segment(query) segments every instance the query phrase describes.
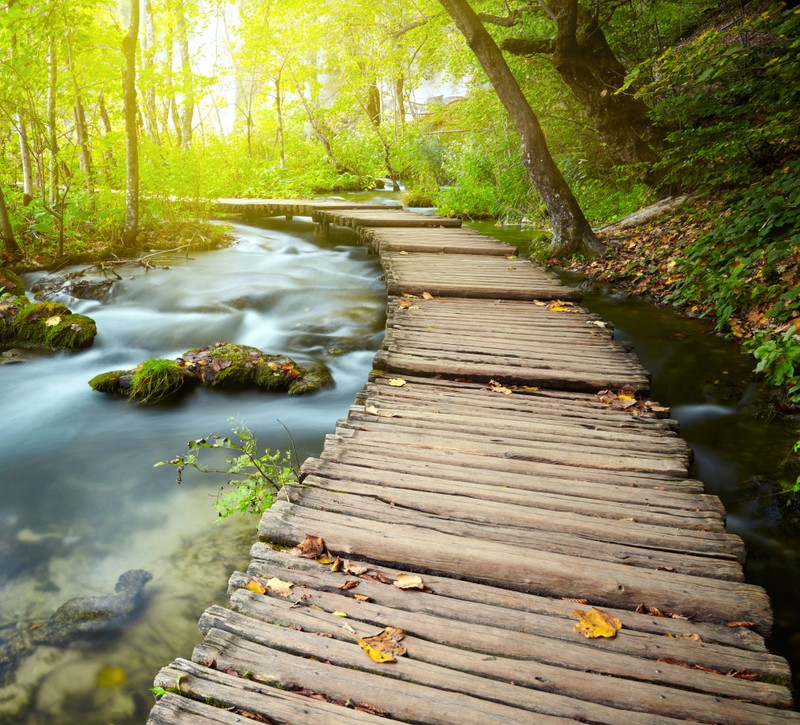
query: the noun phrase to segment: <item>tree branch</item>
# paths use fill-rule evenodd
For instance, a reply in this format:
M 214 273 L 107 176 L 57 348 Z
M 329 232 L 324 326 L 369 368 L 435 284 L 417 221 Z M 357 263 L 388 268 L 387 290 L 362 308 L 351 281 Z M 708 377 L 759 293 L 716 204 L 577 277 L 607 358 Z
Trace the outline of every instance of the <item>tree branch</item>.
M 498 16 L 485 13 L 479 13 L 478 16 L 481 22 L 495 25 L 503 27 L 513 27 L 520 21 L 520 11 L 515 9 L 509 16 Z
M 555 50 L 555 41 L 552 39 L 544 39 L 536 40 L 521 38 L 510 38 L 502 40 L 498 46 L 504 51 L 514 55 L 531 56 L 541 54 L 552 54 Z

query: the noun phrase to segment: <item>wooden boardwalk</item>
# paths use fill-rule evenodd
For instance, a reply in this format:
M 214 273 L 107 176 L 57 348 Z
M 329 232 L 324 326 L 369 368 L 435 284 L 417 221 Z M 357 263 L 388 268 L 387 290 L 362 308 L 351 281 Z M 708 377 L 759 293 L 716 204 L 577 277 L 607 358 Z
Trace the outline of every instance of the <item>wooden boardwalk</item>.
M 691 455 L 666 410 L 646 399 L 649 377 L 632 353 L 614 341 L 607 325 L 578 306 L 572 291 L 526 261 L 510 257 L 509 248 L 446 221 L 398 211 L 314 207 L 310 212 L 320 224 L 350 226 L 381 255 L 390 296 L 385 344 L 363 393 L 326 441 L 321 457 L 305 461 L 301 477 L 262 518 L 249 570 L 232 574 L 228 607 L 211 606 L 199 621 L 204 637 L 190 660 L 178 659 L 158 674 L 155 684 L 169 690 L 153 708 L 149 723 L 423 723 L 456 724 L 581 722 L 631 724 L 800 722 L 793 708 L 788 664 L 764 647 L 772 616 L 766 592 L 743 582 L 741 539 L 725 531 L 723 505 L 687 475 Z M 614 638 L 586 638 L 575 630 L 577 612 L 595 607 L 622 625 Z M 394 652 L 395 662 L 376 662 L 367 655 L 370 645 Z M 382 644 L 366 639 L 384 631 Z

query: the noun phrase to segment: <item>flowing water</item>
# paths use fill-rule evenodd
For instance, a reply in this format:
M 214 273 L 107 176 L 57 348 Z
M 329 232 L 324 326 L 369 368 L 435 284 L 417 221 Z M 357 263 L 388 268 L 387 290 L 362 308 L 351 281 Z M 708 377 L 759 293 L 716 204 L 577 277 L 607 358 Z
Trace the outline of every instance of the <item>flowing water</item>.
M 229 418 L 240 418 L 254 431 L 261 445 L 284 450 L 291 445 L 283 425 L 290 431 L 301 459 L 315 453 L 365 382 L 384 328 L 385 292 L 377 259 L 349 241 L 317 243 L 310 221 L 277 221 L 235 226 L 236 246 L 170 261 L 170 269 L 127 270 L 108 302 L 68 301 L 73 310 L 95 317 L 100 334 L 89 351 L 43 357 L 27 363 L 0 368 L 0 641 L 14 637 L 15 627 L 36 626 L 69 598 L 111 593 L 119 576 L 128 569 L 143 569 L 152 573 L 142 614 L 117 636 L 65 648 L 40 647 L 20 664 L 15 685 L 0 688 L 0 722 L 56 725 L 141 723 L 153 702 L 148 689 L 158 668 L 177 656 L 188 656 L 198 639 L 197 618 L 210 603 L 223 601 L 230 572 L 246 566 L 258 519 L 237 517 L 218 523 L 212 505 L 221 477 L 193 475 L 177 487 L 172 467 L 153 468 L 153 463 L 183 452 L 187 441 L 210 433 L 230 433 Z M 196 390 L 175 405 L 146 407 L 91 391 L 86 381 L 102 371 L 130 368 L 151 357 L 176 357 L 188 349 L 226 339 L 292 357 L 299 362 L 325 362 L 333 373 L 336 388 L 298 397 L 259 392 Z

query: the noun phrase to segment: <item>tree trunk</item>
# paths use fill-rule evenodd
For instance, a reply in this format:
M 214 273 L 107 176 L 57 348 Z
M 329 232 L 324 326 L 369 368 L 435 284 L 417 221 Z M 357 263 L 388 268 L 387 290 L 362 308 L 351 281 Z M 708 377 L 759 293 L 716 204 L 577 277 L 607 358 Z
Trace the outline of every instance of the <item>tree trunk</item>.
M 144 89 L 144 104 L 143 113 L 150 138 L 155 145 L 162 145 L 158 125 L 158 119 L 155 89 L 153 85 L 155 44 L 155 29 L 152 4 L 151 0 L 144 0 L 144 26 L 145 30 L 143 38 L 142 57 L 143 66 L 150 84 Z
M 286 169 L 284 130 L 282 107 L 281 73 L 279 73 L 275 80 L 275 91 L 277 123 L 277 138 L 279 149 L 279 161 L 281 171 Z
M 553 230 L 552 252 L 559 257 L 578 252 L 594 255 L 603 249 L 585 218 L 577 201 L 551 156 L 539 122 L 509 68 L 500 50 L 466 0 L 440 0 L 440 3 L 451 16 L 484 69 L 497 94 L 515 125 L 521 138 L 523 162 L 532 181 L 546 204 Z
M 395 107 L 395 128 L 397 129 L 405 127 L 405 117 L 406 113 L 404 96 L 405 88 L 405 80 L 402 73 L 395 78 L 394 85 Z
M 182 74 L 183 112 L 181 124 L 182 147 L 188 149 L 192 142 L 193 116 L 195 101 L 193 79 L 189 50 L 186 18 L 184 8 L 184 0 L 180 0 L 175 9 L 179 48 L 180 52 Z
M 381 94 L 376 80 L 372 80 L 368 86 L 367 103 L 367 112 L 371 121 L 376 128 L 380 127 L 382 119 L 381 116 Z
M 112 128 L 107 108 L 105 104 L 104 95 L 101 91 L 98 97 L 98 109 L 103 127 L 104 135 L 108 138 L 112 133 Z M 110 141 L 107 140 L 107 147 L 104 153 L 104 174 L 110 187 L 113 181 L 113 174 L 114 160 L 113 151 Z
M 123 107 L 125 122 L 126 150 L 126 203 L 125 220 L 121 239 L 123 247 L 127 249 L 135 249 L 138 233 L 139 189 L 139 170 L 137 122 L 136 77 L 136 50 L 139 28 L 139 0 L 133 0 L 131 4 L 130 24 L 126 35 L 122 43 L 122 50 L 125 63 L 123 74 Z
M 22 172 L 23 174 L 23 205 L 27 206 L 33 198 L 34 188 L 31 151 L 27 133 L 26 122 L 25 116 L 21 112 L 16 115 L 16 120 L 19 140 Z
M 530 40 L 511 38 L 500 43 L 502 49 L 517 55 L 549 54 L 553 66 L 581 104 L 596 130 L 606 144 L 613 162 L 617 164 L 652 164 L 659 160 L 658 148 L 664 137 L 648 118 L 646 105 L 631 93 L 616 93 L 623 84 L 626 76 L 625 68 L 611 49 L 594 13 L 579 5 L 578 0 L 550 0 L 549 4 L 557 26 L 556 40 Z
M 87 125 L 81 91 L 75 71 L 72 56 L 71 42 L 67 35 L 67 67 L 71 75 L 75 99 L 74 111 L 76 124 L 76 131 L 80 154 L 80 165 L 85 177 L 87 193 L 91 199 L 95 193 L 91 152 L 89 142 Z
M 341 174 L 348 171 L 340 165 L 333 152 L 331 144 L 323 124 L 317 117 L 306 97 L 301 84 L 296 83 L 296 89 L 306 112 L 310 124 L 317 138 L 322 145 L 328 157 L 333 164 L 337 172 Z
M 0 187 L 0 237 L 2 237 L 3 247 L 6 253 L 10 256 L 12 260 L 18 259 L 22 256 L 22 252 L 15 238 L 2 189 Z
M 50 36 L 48 64 L 49 72 L 48 95 L 47 125 L 48 145 L 50 154 L 49 165 L 49 206 L 54 209 L 58 203 L 59 184 L 58 149 L 56 118 L 57 85 L 58 79 L 57 54 L 55 36 Z

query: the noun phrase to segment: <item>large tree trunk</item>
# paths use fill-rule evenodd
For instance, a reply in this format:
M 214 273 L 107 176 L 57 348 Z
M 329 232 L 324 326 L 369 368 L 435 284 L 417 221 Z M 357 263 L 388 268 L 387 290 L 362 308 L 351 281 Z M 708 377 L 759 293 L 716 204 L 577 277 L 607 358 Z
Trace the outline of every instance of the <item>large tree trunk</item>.
M 545 202 L 553 228 L 551 250 L 555 255 L 562 256 L 578 252 L 593 255 L 604 249 L 591 230 L 578 203 L 549 152 L 543 132 L 538 121 L 498 47 L 466 0 L 440 0 L 441 4 L 451 16 L 484 69 L 497 94 L 515 125 L 521 138 L 523 163 L 533 183 Z
M 139 27 L 139 0 L 133 0 L 131 4 L 130 24 L 122 45 L 122 50 L 125 63 L 123 74 L 123 106 L 125 121 L 126 149 L 126 203 L 125 220 L 121 239 L 123 247 L 127 249 L 135 249 L 138 231 L 139 193 L 139 169 L 137 123 L 136 79 L 136 51 Z
M 2 239 L 4 249 L 7 254 L 12 260 L 18 259 L 22 256 L 22 252 L 15 238 L 2 189 L 0 187 L 0 236 Z
M 616 93 L 626 78 L 626 70 L 610 47 L 594 12 L 581 6 L 577 0 L 549 0 L 548 7 L 557 26 L 556 40 L 534 40 L 510 38 L 501 42 L 501 49 L 519 55 L 548 54 L 554 67 L 581 104 L 596 130 L 607 146 L 612 161 L 617 164 L 651 164 L 659 160 L 658 148 L 663 140 L 660 131 L 648 118 L 646 105 L 631 93 Z
M 367 102 L 366 106 L 368 115 L 371 121 L 376 128 L 380 127 L 382 121 L 381 94 L 376 80 L 372 80 L 368 87 L 367 98 Z

